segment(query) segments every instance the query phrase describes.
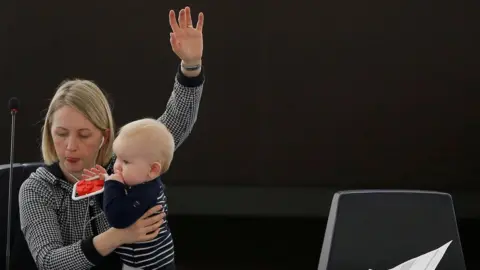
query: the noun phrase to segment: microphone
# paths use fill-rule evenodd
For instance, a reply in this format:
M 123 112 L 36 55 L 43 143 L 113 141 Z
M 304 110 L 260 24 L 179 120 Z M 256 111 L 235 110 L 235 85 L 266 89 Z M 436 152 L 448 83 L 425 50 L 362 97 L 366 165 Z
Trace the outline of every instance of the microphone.
M 8 103 L 12 119 L 11 126 L 11 136 L 10 159 L 9 181 L 8 198 L 7 228 L 6 255 L 6 270 L 10 269 L 10 256 L 11 224 L 12 193 L 13 171 L 14 148 L 15 128 L 15 118 L 17 113 L 19 109 L 19 101 L 16 97 L 12 97 Z

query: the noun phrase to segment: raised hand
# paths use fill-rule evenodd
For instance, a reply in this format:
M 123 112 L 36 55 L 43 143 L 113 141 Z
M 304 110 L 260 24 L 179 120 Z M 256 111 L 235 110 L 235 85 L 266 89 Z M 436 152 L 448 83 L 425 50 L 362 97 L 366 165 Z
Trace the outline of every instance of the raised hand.
M 200 11 L 196 27 L 193 26 L 190 8 L 188 6 L 180 10 L 179 15 L 178 22 L 174 11 L 170 9 L 169 20 L 172 31 L 170 34 L 170 42 L 173 50 L 176 54 L 184 63 L 184 64 L 189 66 L 193 65 L 197 65 L 201 63 L 203 52 L 203 35 L 202 33 L 204 21 L 204 15 Z

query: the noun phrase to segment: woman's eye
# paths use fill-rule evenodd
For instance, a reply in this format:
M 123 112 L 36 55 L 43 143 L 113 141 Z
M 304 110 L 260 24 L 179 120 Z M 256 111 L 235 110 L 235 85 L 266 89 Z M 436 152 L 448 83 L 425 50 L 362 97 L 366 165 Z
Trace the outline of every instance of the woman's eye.
M 69 135 L 66 133 L 57 133 L 56 135 L 60 137 L 65 137 Z

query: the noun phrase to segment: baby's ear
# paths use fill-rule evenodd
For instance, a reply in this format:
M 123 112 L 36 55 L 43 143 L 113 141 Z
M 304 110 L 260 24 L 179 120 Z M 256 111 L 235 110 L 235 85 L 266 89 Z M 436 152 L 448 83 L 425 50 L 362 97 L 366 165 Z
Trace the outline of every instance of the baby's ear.
M 158 162 L 156 162 L 151 165 L 150 176 L 153 178 L 157 177 L 161 174 L 162 168 L 161 164 Z

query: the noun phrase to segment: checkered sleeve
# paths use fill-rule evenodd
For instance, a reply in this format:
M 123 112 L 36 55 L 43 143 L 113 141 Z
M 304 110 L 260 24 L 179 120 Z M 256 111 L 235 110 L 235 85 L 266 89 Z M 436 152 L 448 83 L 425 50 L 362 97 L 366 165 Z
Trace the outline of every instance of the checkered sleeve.
M 179 70 L 176 77 L 172 93 L 167 103 L 165 112 L 160 117 L 158 120 L 164 124 L 169 129 L 173 136 L 175 143 L 175 148 L 178 148 L 190 134 L 196 121 L 203 89 L 204 79 L 203 67 L 200 75 L 196 77 L 187 77 Z
M 22 184 L 19 193 L 19 207 L 21 228 L 37 266 L 41 270 L 45 269 L 52 270 L 64 270 L 73 267 L 76 269 L 90 269 L 93 265 L 87 259 L 81 249 L 81 241 L 65 246 L 62 239 L 60 226 L 58 221 L 57 212 L 52 189 L 43 181 L 32 176 Z
M 201 72 L 197 77 L 186 77 L 181 71 L 180 65 L 179 66 L 171 95 L 167 103 L 165 111 L 157 120 L 161 122 L 170 130 L 174 139 L 176 149 L 184 142 L 191 132 L 196 121 L 199 109 L 205 78 L 203 66 Z M 109 174 L 113 173 L 113 168 L 116 158 L 115 153 L 110 161 L 106 166 L 106 169 Z

